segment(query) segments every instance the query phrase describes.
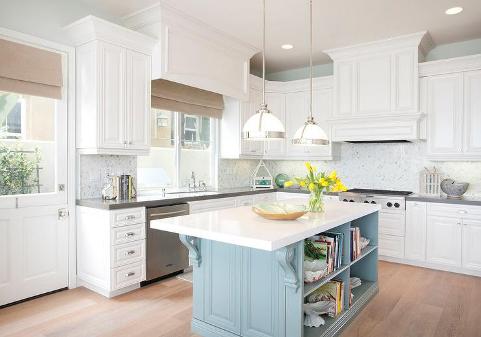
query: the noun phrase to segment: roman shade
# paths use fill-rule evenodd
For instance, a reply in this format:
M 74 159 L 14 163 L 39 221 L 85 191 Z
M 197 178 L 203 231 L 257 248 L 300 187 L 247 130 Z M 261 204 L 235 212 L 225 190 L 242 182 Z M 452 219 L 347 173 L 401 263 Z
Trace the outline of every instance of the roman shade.
M 222 112 L 224 108 L 223 99 L 222 95 L 205 90 L 161 79 L 151 81 L 151 107 L 159 109 L 173 111 L 222 119 Z
M 62 79 L 62 65 L 61 54 L 2 39 L 0 39 L 0 90 L 30 95 L 61 99 Z

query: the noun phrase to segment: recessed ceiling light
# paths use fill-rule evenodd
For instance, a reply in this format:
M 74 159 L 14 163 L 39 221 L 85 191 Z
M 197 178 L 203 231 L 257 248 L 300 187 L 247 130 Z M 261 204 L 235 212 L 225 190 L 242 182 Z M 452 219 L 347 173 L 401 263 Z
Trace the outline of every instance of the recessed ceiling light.
M 463 9 L 462 7 L 453 7 L 448 9 L 444 12 L 448 15 L 455 15 L 460 13 L 464 10 Z
M 281 47 L 282 49 L 289 50 L 294 48 L 295 47 L 291 44 L 283 44 Z

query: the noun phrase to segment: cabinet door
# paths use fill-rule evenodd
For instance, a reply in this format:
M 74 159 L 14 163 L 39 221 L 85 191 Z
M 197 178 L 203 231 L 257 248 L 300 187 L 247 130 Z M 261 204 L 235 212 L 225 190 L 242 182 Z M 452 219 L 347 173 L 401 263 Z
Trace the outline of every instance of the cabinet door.
M 429 78 L 428 83 L 428 96 L 427 100 L 428 120 L 428 154 L 432 155 L 447 154 L 457 154 L 462 152 L 462 114 L 463 108 L 462 95 L 463 91 L 462 74 L 449 74 L 447 75 L 442 75 Z
M 420 202 L 412 202 L 408 201 L 406 204 L 406 220 L 405 243 L 405 258 L 414 260 L 425 261 L 426 257 L 426 232 L 427 210 L 426 203 Z
M 262 93 L 259 91 L 251 89 L 250 92 L 249 102 L 243 102 L 241 106 L 242 111 L 241 126 L 241 138 L 242 136 L 242 128 L 250 117 L 256 113 L 259 108 L 262 101 Z M 260 141 L 242 140 L 241 147 L 241 151 L 243 155 L 248 156 L 262 156 L 264 152 L 264 142 Z
M 150 146 L 150 84 L 151 80 L 150 61 L 150 57 L 141 53 L 128 50 L 126 54 L 126 84 L 127 88 L 126 95 L 126 115 L 127 119 L 126 128 L 128 147 L 130 149 L 148 150 Z
M 203 266 L 204 284 L 204 320 L 216 326 L 236 334 L 240 334 L 240 325 L 241 265 L 241 247 L 208 240 L 202 240 L 201 252 L 204 257 L 202 262 Z
M 481 244 L 480 246 L 481 238 L 481 220 L 469 220 L 463 219 L 463 223 L 462 254 L 462 264 L 464 268 L 477 271 L 481 271 Z
M 356 77 L 356 64 L 352 61 L 342 61 L 338 62 L 334 62 L 335 98 L 335 105 L 333 117 L 345 117 L 353 114 L 355 105 L 356 97 L 355 84 L 357 80 Z
M 285 94 L 281 93 L 266 93 L 266 103 L 268 104 L 268 108 L 281 122 L 284 126 L 286 121 L 285 114 Z M 265 142 L 265 155 L 273 157 L 279 157 L 284 155 L 285 151 L 285 140 L 272 140 Z
M 428 262 L 437 263 L 450 266 L 461 266 L 461 237 L 462 221 L 458 218 L 453 218 L 433 216 L 427 216 L 426 257 Z
M 393 56 L 393 74 L 394 78 L 393 85 L 393 111 L 404 113 L 409 112 L 418 113 L 418 72 L 417 65 L 418 63 L 417 54 L 411 47 L 409 49 L 397 52 Z
M 113 148 L 117 149 L 126 147 L 125 122 L 125 78 L 126 74 L 125 59 L 125 49 L 117 46 L 106 43 L 99 44 L 100 52 L 99 68 L 100 72 L 100 84 L 99 89 L 101 93 L 99 98 L 100 112 L 99 116 L 100 136 L 99 148 Z
M 464 152 L 467 154 L 481 155 L 481 76 L 481 71 L 473 71 L 464 73 Z
M 286 94 L 286 157 L 300 157 L 305 156 L 305 148 L 307 147 L 292 144 L 292 140 L 297 129 L 305 123 L 308 115 L 309 107 L 309 96 L 307 92 L 295 92 Z

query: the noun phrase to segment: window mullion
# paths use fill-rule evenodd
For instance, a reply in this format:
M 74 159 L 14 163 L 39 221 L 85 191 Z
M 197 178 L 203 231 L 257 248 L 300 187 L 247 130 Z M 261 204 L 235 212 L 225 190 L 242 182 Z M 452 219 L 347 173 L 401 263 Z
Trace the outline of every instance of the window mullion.
M 176 125 L 175 126 L 175 170 L 176 168 L 175 175 L 175 184 L 177 188 L 181 187 L 180 177 L 180 173 L 181 151 L 181 113 L 179 112 L 174 112 L 175 116 Z

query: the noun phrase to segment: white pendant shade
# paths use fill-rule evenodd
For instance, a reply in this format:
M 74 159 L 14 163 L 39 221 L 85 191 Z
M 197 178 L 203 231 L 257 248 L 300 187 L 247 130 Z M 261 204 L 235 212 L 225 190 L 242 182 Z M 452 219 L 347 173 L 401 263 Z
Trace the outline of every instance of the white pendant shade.
M 296 131 L 293 138 L 292 143 L 298 145 L 316 146 L 319 145 L 328 145 L 329 143 L 328 138 L 326 134 L 322 128 L 316 123 L 315 123 L 313 119 L 308 119 L 308 121 Z
M 265 24 L 265 0 L 263 0 L 263 42 L 262 61 L 263 83 L 263 91 L 262 89 L 263 102 L 258 111 L 245 122 L 242 134 L 243 139 L 256 141 L 281 140 L 285 138 L 285 129 L 282 122 L 268 110 L 265 98 Z
M 274 115 L 268 110 L 266 105 L 262 105 L 260 109 L 252 116 L 247 120 L 243 128 L 243 138 L 250 140 L 277 140 L 285 138 L 285 130 L 283 125 L 281 121 Z

